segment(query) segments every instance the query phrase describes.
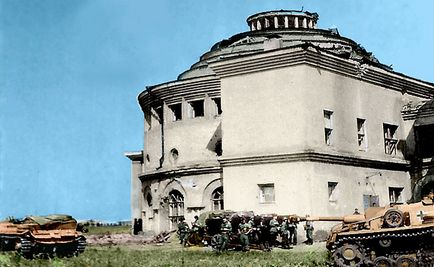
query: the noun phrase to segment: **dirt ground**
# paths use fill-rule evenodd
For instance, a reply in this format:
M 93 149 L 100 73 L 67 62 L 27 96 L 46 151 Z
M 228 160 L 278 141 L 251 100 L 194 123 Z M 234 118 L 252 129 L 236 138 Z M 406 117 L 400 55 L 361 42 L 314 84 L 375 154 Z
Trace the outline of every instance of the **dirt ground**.
M 108 233 L 104 234 L 94 234 L 86 236 L 88 244 L 91 246 L 132 246 L 136 248 L 144 247 L 145 245 L 152 246 L 169 246 L 174 248 L 179 246 L 180 250 L 182 247 L 179 243 L 177 238 L 176 233 L 166 233 L 162 235 L 152 237 L 141 235 L 133 235 L 125 233 L 115 234 L 111 234 Z M 289 249 L 294 252 L 321 252 L 326 251 L 325 242 L 316 242 L 312 245 L 299 244 Z M 211 248 L 206 247 L 191 247 L 186 249 L 201 250 L 207 250 Z M 272 250 L 277 252 L 281 251 L 288 251 L 288 249 L 275 248 Z

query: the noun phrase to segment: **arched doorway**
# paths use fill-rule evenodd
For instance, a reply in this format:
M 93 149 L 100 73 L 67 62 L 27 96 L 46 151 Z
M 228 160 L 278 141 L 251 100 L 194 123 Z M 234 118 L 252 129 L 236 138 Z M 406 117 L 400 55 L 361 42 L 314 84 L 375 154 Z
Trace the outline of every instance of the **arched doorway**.
M 184 197 L 181 192 L 177 190 L 173 190 L 169 192 L 169 211 L 170 229 L 176 229 L 178 222 L 180 222 L 181 217 L 184 217 Z
M 211 204 L 212 210 L 216 211 L 220 210 L 224 210 L 223 193 L 223 188 L 224 187 L 220 186 L 213 191 L 211 195 Z

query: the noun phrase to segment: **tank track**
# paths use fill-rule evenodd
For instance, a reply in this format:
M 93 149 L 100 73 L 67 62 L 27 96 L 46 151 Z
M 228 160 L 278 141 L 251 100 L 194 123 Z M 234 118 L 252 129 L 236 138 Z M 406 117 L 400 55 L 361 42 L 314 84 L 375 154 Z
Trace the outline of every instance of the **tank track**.
M 77 243 L 76 251 L 76 255 L 80 254 L 84 252 L 87 245 L 86 238 L 83 236 L 79 236 L 81 237 L 78 237 L 76 241 Z
M 363 266 L 374 266 L 375 258 L 383 258 L 390 261 L 393 264 L 390 266 L 395 266 L 396 262 L 406 256 L 416 259 L 417 266 L 422 267 L 434 267 L 434 228 L 413 229 L 404 229 L 401 231 L 394 231 L 375 233 L 357 234 L 345 236 L 339 236 L 336 242 L 330 247 L 330 251 L 334 257 L 335 265 L 341 267 L 350 266 L 346 264 L 342 260 L 338 258 L 339 253 L 335 253 L 339 248 L 345 244 L 353 244 L 359 248 L 363 255 L 363 260 L 360 264 Z
M 19 250 L 19 252 L 23 257 L 28 258 L 32 258 L 33 256 L 33 243 L 29 240 L 26 238 L 20 238 L 21 246 Z

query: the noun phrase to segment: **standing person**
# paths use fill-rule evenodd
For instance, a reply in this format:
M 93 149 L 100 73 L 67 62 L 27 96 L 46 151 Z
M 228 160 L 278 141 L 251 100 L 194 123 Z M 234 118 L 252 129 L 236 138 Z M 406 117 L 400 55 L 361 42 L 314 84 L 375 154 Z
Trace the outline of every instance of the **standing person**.
M 285 218 L 281 225 L 280 230 L 281 230 L 282 244 L 282 248 L 290 248 L 289 235 L 289 223 L 287 218 Z
M 249 249 L 249 239 L 248 235 L 250 234 L 252 227 L 251 229 L 251 224 L 246 222 L 245 218 L 243 218 L 239 226 L 240 239 L 240 243 L 243 251 L 248 251 Z
M 279 230 L 279 223 L 277 219 L 277 216 L 274 216 L 272 220 L 271 219 L 269 223 L 270 231 L 270 244 L 271 246 L 275 246 L 276 240 Z
M 228 218 L 224 218 L 223 221 L 223 223 L 221 225 L 221 232 L 222 240 L 221 245 L 219 251 L 222 251 L 226 249 L 229 242 L 231 231 L 232 233 L 232 227 L 231 223 L 226 219 Z
M 194 221 L 191 223 L 192 227 L 192 231 L 194 232 L 198 232 L 198 231 L 200 227 L 199 222 L 199 218 L 196 214 L 196 216 L 194 216 Z
M 187 223 L 185 222 L 185 218 L 181 216 L 180 221 L 177 226 L 178 228 L 178 229 L 177 233 L 180 240 L 180 244 L 186 244 L 187 236 L 188 238 L 189 227 Z
M 304 227 L 306 232 L 306 236 L 307 240 L 304 242 L 308 245 L 312 245 L 313 243 L 313 231 L 314 229 L 312 221 L 306 221 L 306 223 Z
M 289 223 L 289 242 L 290 244 L 297 245 L 297 219 L 295 217 L 291 217 Z

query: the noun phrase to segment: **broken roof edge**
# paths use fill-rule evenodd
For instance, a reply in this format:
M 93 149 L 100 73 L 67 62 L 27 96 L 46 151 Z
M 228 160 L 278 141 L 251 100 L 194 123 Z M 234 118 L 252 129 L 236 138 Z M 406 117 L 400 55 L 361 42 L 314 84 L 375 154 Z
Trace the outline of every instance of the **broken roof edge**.
M 192 77 L 180 80 L 173 80 L 154 85 L 149 86 L 145 86 L 145 90 L 142 91 L 138 96 L 138 101 L 146 95 L 153 91 L 158 89 L 169 88 L 173 86 L 183 84 L 187 84 L 193 82 L 200 81 L 215 80 L 219 78 L 214 74 L 213 75 L 209 75 L 197 77 Z
M 291 50 L 297 51 L 306 50 L 310 50 L 314 52 L 314 50 L 327 55 L 327 56 L 341 60 L 343 60 L 357 64 L 363 65 L 367 65 L 376 69 L 377 71 L 390 74 L 398 78 L 405 79 L 405 81 L 417 83 L 417 84 L 429 87 L 432 91 L 432 97 L 434 97 L 434 83 L 416 78 L 410 76 L 393 70 L 388 66 L 379 62 L 367 61 L 369 62 L 360 61 L 353 59 L 340 57 L 320 47 L 314 45 L 311 43 L 308 42 L 301 44 L 290 47 L 281 48 L 273 50 L 263 51 L 254 54 L 242 55 L 234 57 L 226 58 L 222 58 L 221 60 L 210 63 L 209 65 L 217 74 L 219 78 L 222 74 L 217 71 L 218 68 L 222 68 L 227 69 L 223 67 L 223 66 L 232 64 L 229 62 L 235 63 L 251 57 L 251 58 L 260 56 L 265 57 L 269 54 L 282 54 L 287 53 Z
M 124 152 L 124 156 L 128 158 L 132 161 L 143 161 L 143 150 L 139 151 L 132 151 Z

